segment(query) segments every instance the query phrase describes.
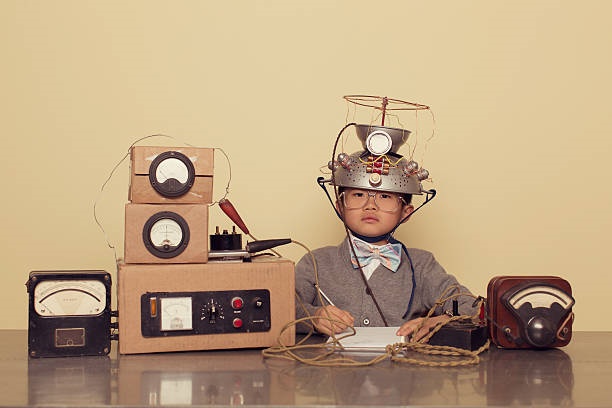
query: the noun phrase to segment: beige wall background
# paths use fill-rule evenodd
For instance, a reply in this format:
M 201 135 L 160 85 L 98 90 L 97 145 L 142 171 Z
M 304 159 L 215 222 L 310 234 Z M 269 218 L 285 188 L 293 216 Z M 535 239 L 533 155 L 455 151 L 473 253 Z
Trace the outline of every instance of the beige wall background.
M 168 134 L 177 139 L 153 138 L 138 144 L 214 147 L 224 149 L 231 161 L 230 197 L 254 235 L 261 239 L 290 237 L 312 248 L 338 243 L 345 233 L 315 181 L 331 156 L 332 143 L 347 118 L 346 94 L 382 95 L 430 105 L 435 115 L 435 136 L 423 146 L 423 164 L 429 169 L 439 196 L 397 232 L 397 237 L 410 246 L 430 249 L 447 269 L 478 294 L 485 294 L 488 281 L 495 275 L 561 275 L 571 282 L 576 300 L 575 330 L 612 330 L 612 321 L 604 318 L 612 280 L 608 258 L 612 194 L 608 181 L 612 126 L 609 103 L 612 92 L 609 19 L 612 3 L 605 1 L 279 1 L 43 1 L 3 0 L 0 4 L 0 110 L 2 118 L 2 203 L 0 329 L 27 329 L 27 295 L 24 284 L 31 270 L 104 269 L 114 273 L 114 255 L 93 216 L 93 204 L 110 243 L 123 255 L 123 219 L 129 176 L 127 162 L 120 163 L 102 193 L 100 188 L 133 142 L 150 134 Z M 223 194 L 229 171 L 224 155 L 216 154 L 215 198 Z M 210 209 L 210 227 L 231 228 L 231 224 L 216 206 Z M 279 252 L 296 261 L 305 253 L 300 246 L 279 247 Z M 428 115 L 419 116 L 417 127 L 428 136 L 432 126 Z

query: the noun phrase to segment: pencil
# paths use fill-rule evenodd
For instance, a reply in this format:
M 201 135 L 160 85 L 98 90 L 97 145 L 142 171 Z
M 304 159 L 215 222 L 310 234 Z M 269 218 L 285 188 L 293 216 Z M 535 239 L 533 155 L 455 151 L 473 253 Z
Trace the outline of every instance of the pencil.
M 319 285 L 316 284 L 314 285 L 320 294 L 331 306 L 335 306 L 334 304 L 328 296 L 323 292 L 319 286 Z

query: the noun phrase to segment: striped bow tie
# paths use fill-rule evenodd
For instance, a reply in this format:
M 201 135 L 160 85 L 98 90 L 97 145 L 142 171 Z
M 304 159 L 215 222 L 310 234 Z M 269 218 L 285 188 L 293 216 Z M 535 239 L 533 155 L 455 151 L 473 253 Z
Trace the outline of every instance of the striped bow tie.
M 359 267 L 357 260 L 362 267 L 366 266 L 373 260 L 378 259 L 384 267 L 396 273 L 401 261 L 401 253 L 402 247 L 400 243 L 391 244 L 387 244 L 380 246 L 370 245 L 363 241 L 357 239 L 353 239 L 353 244 L 355 251 L 355 256 L 351 250 L 351 261 L 355 269 Z M 355 259 L 356 254 L 357 259 Z

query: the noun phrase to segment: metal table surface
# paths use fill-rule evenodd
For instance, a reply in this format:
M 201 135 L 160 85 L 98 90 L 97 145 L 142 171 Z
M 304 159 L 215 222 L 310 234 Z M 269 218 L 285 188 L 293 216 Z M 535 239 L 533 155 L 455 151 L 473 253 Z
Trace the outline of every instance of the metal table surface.
M 550 406 L 612 406 L 612 353 L 608 350 L 612 345 L 612 332 L 575 332 L 569 345 L 561 349 L 542 350 L 507 350 L 493 349 L 481 354 L 481 362 L 475 366 L 447 368 L 406 365 L 386 360 L 371 367 L 315 367 L 292 361 L 262 358 L 261 350 L 231 350 L 128 355 L 118 355 L 115 341 L 109 356 L 29 359 L 27 355 L 27 330 L 0 330 L 0 406 L 225 406 L 236 405 L 259 406 L 498 406 L 521 405 Z

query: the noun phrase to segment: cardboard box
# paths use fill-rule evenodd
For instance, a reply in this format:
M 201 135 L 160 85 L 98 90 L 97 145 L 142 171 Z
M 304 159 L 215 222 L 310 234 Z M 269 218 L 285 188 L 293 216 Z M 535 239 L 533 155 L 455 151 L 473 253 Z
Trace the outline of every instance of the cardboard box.
M 262 348 L 277 345 L 282 328 L 288 323 L 295 320 L 295 290 L 294 263 L 288 259 L 273 258 L 275 259 L 240 263 L 225 262 L 217 262 L 205 264 L 177 264 L 155 265 L 120 264 L 118 274 L 119 352 L 125 354 L 222 349 L 253 348 Z M 215 334 L 192 334 L 150 337 L 144 337 L 142 333 L 142 312 L 141 297 L 147 293 L 164 292 L 168 293 L 246 290 L 267 289 L 270 294 L 270 330 L 262 332 L 230 332 Z M 293 345 L 295 341 L 295 328 L 291 327 L 283 333 L 281 340 L 285 345 Z M 194 319 L 198 317 L 204 305 L 193 304 Z M 226 310 L 225 314 L 230 314 L 231 310 Z
M 127 203 L 125 209 L 125 234 L 124 259 L 126 263 L 206 263 L 208 259 L 208 204 L 137 204 Z M 168 212 L 176 214 L 184 220 L 189 232 L 189 239 L 179 255 L 166 258 L 158 255 L 147 248 L 146 241 L 147 237 L 146 230 L 148 221 L 159 214 Z
M 129 191 L 129 200 L 134 203 L 162 204 L 167 203 L 211 203 L 213 190 L 214 154 L 214 149 L 210 148 L 142 146 L 134 146 L 131 151 L 131 175 Z M 195 172 L 194 182 L 188 192 L 178 197 L 166 197 L 157 192 L 152 186 L 149 177 L 150 167 L 155 158 L 161 154 L 170 151 L 176 151 L 188 157 L 193 165 Z

